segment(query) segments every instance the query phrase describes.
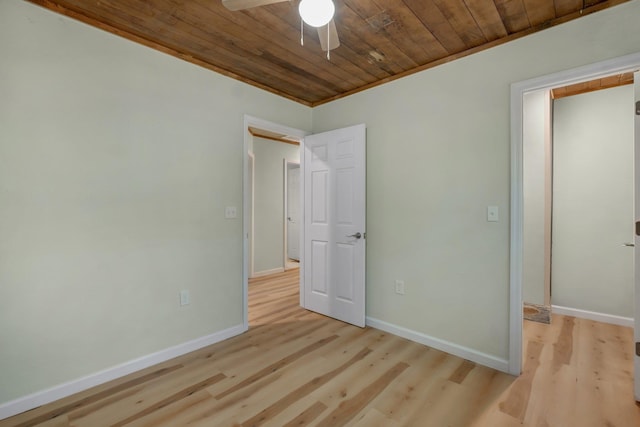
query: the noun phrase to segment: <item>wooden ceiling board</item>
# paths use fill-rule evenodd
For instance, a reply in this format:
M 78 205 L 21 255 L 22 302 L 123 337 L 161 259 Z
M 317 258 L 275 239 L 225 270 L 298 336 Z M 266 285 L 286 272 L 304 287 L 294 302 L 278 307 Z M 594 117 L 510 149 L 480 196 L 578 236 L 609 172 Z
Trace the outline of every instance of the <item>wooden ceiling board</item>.
M 392 35 L 399 43 L 403 41 L 410 41 L 413 45 L 422 50 L 424 60 L 418 59 L 418 55 L 416 55 L 417 62 L 422 63 L 428 62 L 446 56 L 448 52 L 429 29 L 425 27 L 423 23 L 409 7 L 402 7 L 406 4 L 401 0 L 376 0 L 376 3 L 385 10 L 394 10 L 396 22 L 384 28 L 384 31 Z
M 553 0 L 524 0 L 525 8 L 527 12 L 528 20 L 531 26 L 537 26 L 546 22 L 549 22 L 555 18 L 556 18 L 555 7 Z
M 370 13 L 366 15 L 370 17 L 367 21 L 370 27 L 375 31 L 381 32 L 396 46 L 402 46 L 402 51 L 416 63 L 421 64 L 429 61 L 439 54 L 441 56 L 447 54 L 430 32 L 424 31 L 424 27 L 420 20 L 407 7 L 399 7 L 403 4 L 401 0 L 378 0 L 368 3 L 376 6 L 379 12 L 376 14 Z
M 329 60 L 319 44 L 317 29 L 304 25 L 304 47 L 300 43 L 300 18 L 297 10 L 298 0 L 286 1 L 242 11 L 230 11 L 218 0 L 27 0 L 49 9 L 150 47 L 309 106 L 319 105 L 462 57 L 573 19 L 628 1 L 624 0 L 334 0 L 336 11 L 334 19 L 341 43 L 339 47 L 331 51 Z
M 453 27 L 451 22 L 449 22 L 437 5 L 431 0 L 404 0 L 405 3 L 421 21 L 426 29 L 430 31 L 441 44 L 447 53 L 459 52 L 465 49 L 465 44 Z
M 357 49 L 367 55 L 372 51 L 377 51 L 382 53 L 386 59 L 385 63 L 389 64 L 393 74 L 401 72 L 405 70 L 419 65 L 415 60 L 408 55 L 401 49 L 382 31 L 377 31 L 366 21 L 367 13 L 359 5 L 358 1 L 354 1 L 353 8 L 351 0 L 344 0 L 344 7 L 341 11 L 338 30 L 339 35 L 344 28 L 355 38 L 344 40 L 347 45 L 356 45 L 367 46 L 365 49 Z M 366 44 L 361 42 L 366 40 Z
M 556 16 L 563 16 L 578 10 L 582 7 L 582 0 L 554 0 L 554 4 Z
M 482 31 L 484 36 L 487 41 L 491 41 L 499 39 L 508 35 L 507 29 L 506 28 L 495 3 L 482 0 L 467 0 L 466 3 L 475 21 L 479 23 L 479 26 Z
M 495 0 L 496 6 L 501 16 L 507 30 L 509 34 L 514 34 L 525 30 L 531 27 L 524 2 L 523 0 Z
M 464 43 L 466 49 L 475 47 L 487 42 L 482 31 L 471 14 L 464 0 L 433 0 L 436 5 Z

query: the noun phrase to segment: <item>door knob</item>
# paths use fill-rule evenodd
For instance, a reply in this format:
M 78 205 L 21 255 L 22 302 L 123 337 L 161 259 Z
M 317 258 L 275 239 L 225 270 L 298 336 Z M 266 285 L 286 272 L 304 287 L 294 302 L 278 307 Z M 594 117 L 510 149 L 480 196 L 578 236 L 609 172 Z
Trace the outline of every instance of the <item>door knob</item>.
M 357 239 L 360 239 L 362 236 L 363 235 L 359 232 L 356 233 L 351 235 L 346 236 L 349 237 Z

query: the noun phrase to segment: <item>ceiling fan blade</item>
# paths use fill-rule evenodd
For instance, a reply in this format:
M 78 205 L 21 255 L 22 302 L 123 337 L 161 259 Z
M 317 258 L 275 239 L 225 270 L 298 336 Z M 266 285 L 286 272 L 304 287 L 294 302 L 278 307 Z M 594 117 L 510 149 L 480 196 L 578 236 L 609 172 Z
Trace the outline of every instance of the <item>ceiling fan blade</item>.
M 222 4 L 228 9 L 232 11 L 236 11 L 241 10 L 277 3 L 283 2 L 289 0 L 222 0 Z
M 335 22 L 333 19 L 327 25 L 317 28 L 321 47 L 323 51 L 332 50 L 340 46 L 340 43 Z

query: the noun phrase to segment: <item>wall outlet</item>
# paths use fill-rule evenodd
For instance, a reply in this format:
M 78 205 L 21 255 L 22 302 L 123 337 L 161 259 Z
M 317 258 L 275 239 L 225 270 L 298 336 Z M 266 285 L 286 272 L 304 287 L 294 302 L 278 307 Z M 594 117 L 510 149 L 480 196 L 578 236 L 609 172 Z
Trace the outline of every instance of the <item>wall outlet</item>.
M 395 280 L 395 293 L 397 294 L 404 295 L 405 293 L 405 282 L 401 280 Z
M 180 305 L 182 306 L 189 305 L 190 303 L 190 292 L 187 290 L 183 290 L 179 292 L 180 300 Z

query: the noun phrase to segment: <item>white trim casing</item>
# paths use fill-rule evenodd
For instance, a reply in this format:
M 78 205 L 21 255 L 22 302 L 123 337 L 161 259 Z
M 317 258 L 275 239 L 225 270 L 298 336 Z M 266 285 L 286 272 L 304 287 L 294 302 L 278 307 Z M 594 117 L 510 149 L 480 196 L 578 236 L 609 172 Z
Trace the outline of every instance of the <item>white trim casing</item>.
M 247 329 L 240 324 L 224 330 L 183 343 L 145 356 L 140 357 L 98 372 L 10 401 L 0 405 L 0 420 L 7 418 L 79 392 L 152 366 L 241 334 Z
M 626 317 L 590 311 L 554 305 L 552 305 L 552 313 L 590 320 L 633 328 L 634 326 L 634 319 Z
M 500 358 L 444 340 L 386 322 L 370 317 L 366 317 L 366 325 L 430 347 L 462 358 L 503 372 L 508 373 L 509 364 L 507 360 Z
M 245 114 L 243 122 L 243 228 L 243 321 L 245 330 L 249 329 L 248 314 L 248 292 L 249 264 L 248 248 L 249 246 L 248 238 L 251 225 L 252 214 L 248 211 L 250 193 L 249 189 L 248 152 L 251 141 L 253 137 L 249 131 L 249 127 L 251 127 L 286 135 L 292 137 L 298 138 L 302 141 L 308 133 L 302 130 L 289 127 Z M 303 144 L 301 141 L 301 155 L 302 157 Z M 302 269 L 302 257 L 301 259 L 301 271 Z
M 254 274 L 254 243 L 255 227 L 254 220 L 255 212 L 254 208 L 255 200 L 255 154 L 251 151 L 247 151 L 247 162 L 248 178 L 247 176 L 248 184 L 249 194 L 246 198 L 251 207 L 248 211 L 249 219 L 249 226 L 248 226 L 246 239 L 248 247 L 247 251 L 248 261 L 248 271 L 247 275 L 250 279 Z
M 523 168 L 523 144 L 522 139 L 523 121 L 522 110 L 523 104 L 522 99 L 525 92 L 564 86 L 640 69 L 640 53 L 636 53 L 592 64 L 520 82 L 512 83 L 511 88 L 511 162 L 510 249 L 510 300 L 509 329 L 509 373 L 520 376 L 522 365 L 522 268 L 523 244 L 523 180 L 522 176 Z
M 300 142 L 300 153 L 299 157 L 300 165 L 300 173 L 299 182 L 300 186 L 299 191 L 299 197 L 302 204 L 299 215 L 299 219 L 301 226 L 299 230 L 299 280 L 300 284 L 299 293 L 299 303 L 302 308 L 306 307 L 304 287 L 304 280 L 306 260 L 304 248 L 304 226 L 306 218 L 305 219 L 304 202 L 304 187 L 305 183 L 303 170 L 303 166 L 305 163 L 305 157 L 306 149 L 305 140 L 303 137 Z
M 286 158 L 283 158 L 283 200 L 283 256 L 282 260 L 283 266 L 283 270 L 286 270 L 287 266 L 288 256 L 288 203 L 288 161 Z
M 269 275 L 274 274 L 281 273 L 285 271 L 285 267 L 278 267 L 273 269 L 265 270 L 258 272 L 254 272 L 252 277 L 255 278 Z
M 283 221 L 284 225 L 283 236 L 283 267 L 286 271 L 289 258 L 288 253 L 289 246 L 288 242 L 289 220 L 288 222 L 289 214 L 289 208 L 288 204 L 289 200 L 289 194 L 288 173 L 291 165 L 296 165 L 300 169 L 300 154 L 297 161 L 290 161 L 285 158 L 283 159 L 284 171 L 284 178 L 283 182 L 284 186 L 284 204 L 283 208 L 284 216 Z M 300 207 L 302 207 L 302 203 L 300 200 Z M 303 210 L 299 209 L 299 213 Z M 297 260 L 300 261 L 300 256 Z M 300 219 L 298 219 L 299 223 Z

